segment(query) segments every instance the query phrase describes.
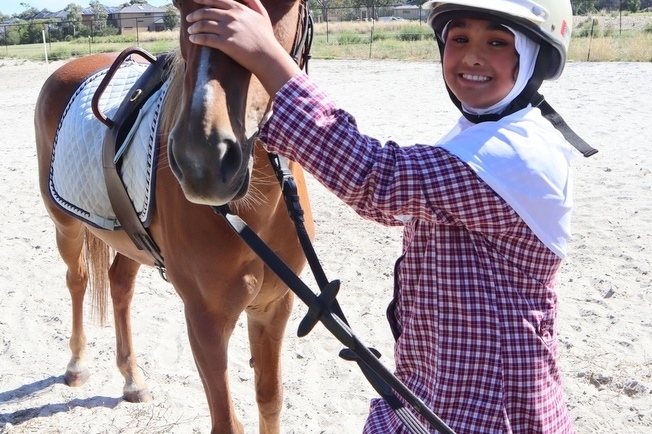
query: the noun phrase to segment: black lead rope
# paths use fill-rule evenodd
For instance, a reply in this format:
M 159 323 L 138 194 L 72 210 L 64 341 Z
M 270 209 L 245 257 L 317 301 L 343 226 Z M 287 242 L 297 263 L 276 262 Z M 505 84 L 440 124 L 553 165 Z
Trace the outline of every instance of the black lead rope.
M 274 154 L 268 154 L 280 184 L 289 214 L 295 225 L 299 239 L 311 269 L 320 289 L 319 295 L 315 294 L 258 236 L 240 217 L 232 213 L 227 205 L 213 208 L 239 236 L 265 263 L 308 307 L 308 312 L 299 325 L 298 336 L 303 337 L 313 329 L 317 322 L 321 322 L 346 348 L 339 353 L 343 359 L 356 362 L 371 385 L 388 404 L 403 423 L 413 434 L 429 434 L 429 432 L 405 406 L 395 393 L 399 395 L 438 432 L 442 434 L 456 434 L 451 429 L 379 361 L 380 354 L 376 350 L 366 347 L 353 333 L 346 320 L 336 299 L 340 284 L 339 280 L 328 281 L 315 252 L 304 225 L 304 214 L 299 201 L 296 185 L 284 159 Z

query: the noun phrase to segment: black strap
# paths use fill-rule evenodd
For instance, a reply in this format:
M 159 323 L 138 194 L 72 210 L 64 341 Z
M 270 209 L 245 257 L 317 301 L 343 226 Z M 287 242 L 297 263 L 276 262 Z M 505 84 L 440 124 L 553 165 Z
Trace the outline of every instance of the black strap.
M 290 55 L 297 64 L 308 73 L 308 62 L 311 58 L 311 49 L 314 33 L 314 24 L 307 0 L 303 0 L 300 6 L 299 21 L 297 25 L 297 32 L 293 46 L 290 52 Z
M 98 90 L 93 97 L 93 110 L 98 119 L 108 126 L 103 142 L 102 157 L 103 172 L 108 195 L 110 202 L 122 229 L 127 233 L 138 249 L 147 251 L 151 256 L 155 265 L 163 279 L 167 281 L 164 260 L 160 249 L 138 217 L 122 179 L 120 171 L 120 161 L 115 162 L 116 151 L 124 140 L 127 133 L 132 126 L 140 109 L 156 90 L 160 89 L 164 81 L 165 71 L 168 61 L 167 55 L 161 55 L 157 59 L 145 51 L 134 46 L 123 51 L 114 62 Z M 150 61 L 150 65 L 134 84 L 114 115 L 114 119 L 107 119 L 99 109 L 99 99 L 109 83 L 115 72 L 125 60 L 133 54 L 139 54 Z
M 321 291 L 325 291 L 328 286 L 333 284 L 328 279 L 320 263 L 309 236 L 304 224 L 304 213 L 301 207 L 296 184 L 287 164 L 287 159 L 280 157 L 276 154 L 268 153 L 269 159 L 278 181 L 288 210 L 288 213 L 294 224 L 298 238 L 314 277 Z M 318 317 L 313 317 L 310 311 L 307 316 L 301 324 L 299 328 L 298 335 L 300 337 L 307 335 L 318 321 Z M 337 301 L 333 297 L 331 308 L 336 315 L 338 315 L 348 326 L 348 323 Z M 309 315 L 312 320 L 308 320 Z
M 541 111 L 544 117 L 549 120 L 554 127 L 563 134 L 566 140 L 587 158 L 597 153 L 599 151 L 592 147 L 571 129 L 564 120 L 550 105 L 542 96 L 541 101 L 537 106 Z

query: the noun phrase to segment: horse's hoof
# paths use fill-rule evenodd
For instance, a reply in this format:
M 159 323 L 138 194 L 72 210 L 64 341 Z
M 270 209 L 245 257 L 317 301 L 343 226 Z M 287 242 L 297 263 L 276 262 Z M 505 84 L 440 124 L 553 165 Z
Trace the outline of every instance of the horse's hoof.
M 129 402 L 134 403 L 142 403 L 151 402 L 153 399 L 148 389 L 147 388 L 140 390 L 136 391 L 124 392 L 123 399 Z
M 80 387 L 88 381 L 90 374 L 88 370 L 84 369 L 84 370 L 77 372 L 67 371 L 64 375 L 64 383 L 71 387 Z

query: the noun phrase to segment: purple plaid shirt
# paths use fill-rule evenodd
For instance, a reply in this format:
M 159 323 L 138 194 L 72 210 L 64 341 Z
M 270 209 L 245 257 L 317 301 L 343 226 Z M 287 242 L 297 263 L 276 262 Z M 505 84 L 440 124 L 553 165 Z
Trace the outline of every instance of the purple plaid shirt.
M 562 261 L 540 241 L 511 207 L 479 178 L 469 166 L 441 147 L 427 145 L 400 147 L 392 141 L 383 144 L 359 132 L 354 117 L 342 110 L 304 74 L 300 74 L 283 87 L 276 96 L 273 115 L 263 128 L 260 137 L 270 150 L 296 161 L 362 216 L 387 225 L 404 225 L 403 254 L 397 263 L 395 295 L 387 314 L 397 339 L 395 346 L 396 376 L 458 434 L 523 433 L 574 433 L 564 400 L 557 360 L 555 275 Z M 383 399 L 374 399 L 364 430 L 366 434 L 409 433 Z M 396 216 L 411 216 L 402 222 Z

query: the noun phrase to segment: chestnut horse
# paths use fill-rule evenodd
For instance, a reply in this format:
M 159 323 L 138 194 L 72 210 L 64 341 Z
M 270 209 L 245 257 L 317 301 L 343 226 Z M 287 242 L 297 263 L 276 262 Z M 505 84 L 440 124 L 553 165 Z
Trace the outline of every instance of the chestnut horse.
M 293 294 L 210 208 L 227 204 L 297 273 L 304 267 L 305 259 L 265 150 L 252 139 L 266 111 L 270 98 L 255 77 L 221 52 L 192 44 L 187 37 L 187 22 L 182 18 L 179 48 L 175 65 L 169 73 L 169 87 L 164 101 L 158 134 L 159 160 L 157 167 L 153 216 L 147 229 L 164 258 L 167 277 L 182 300 L 191 348 L 206 395 L 212 420 L 212 433 L 243 433 L 243 427 L 235 413 L 229 390 L 227 351 L 229 339 L 241 313 L 246 312 L 252 366 L 254 370 L 260 433 L 279 434 L 282 404 L 281 347 L 285 329 L 293 304 Z M 125 380 L 123 395 L 127 401 L 142 402 L 152 400 L 138 367 L 131 336 L 130 307 L 137 273 L 141 265 L 155 265 L 152 255 L 136 247 L 125 231 L 100 229 L 66 213 L 55 204 L 50 194 L 48 181 L 55 136 L 67 103 L 77 88 L 90 75 L 111 65 L 116 55 L 98 54 L 73 60 L 56 70 L 44 83 L 35 108 L 35 128 L 41 194 L 48 212 L 55 225 L 58 250 L 67 267 L 66 282 L 72 301 L 72 331 L 69 343 L 72 355 L 65 374 L 65 382 L 71 386 L 81 386 L 88 378 L 82 305 L 87 286 L 110 289 L 116 331 L 117 365 Z M 263 0 L 274 26 L 276 36 L 289 52 L 303 29 L 301 16 L 308 11 L 302 0 Z M 312 237 L 314 230 L 303 174 L 299 165 L 289 163 L 305 213 L 306 228 Z M 200 6 L 190 0 L 174 0 L 183 18 Z

